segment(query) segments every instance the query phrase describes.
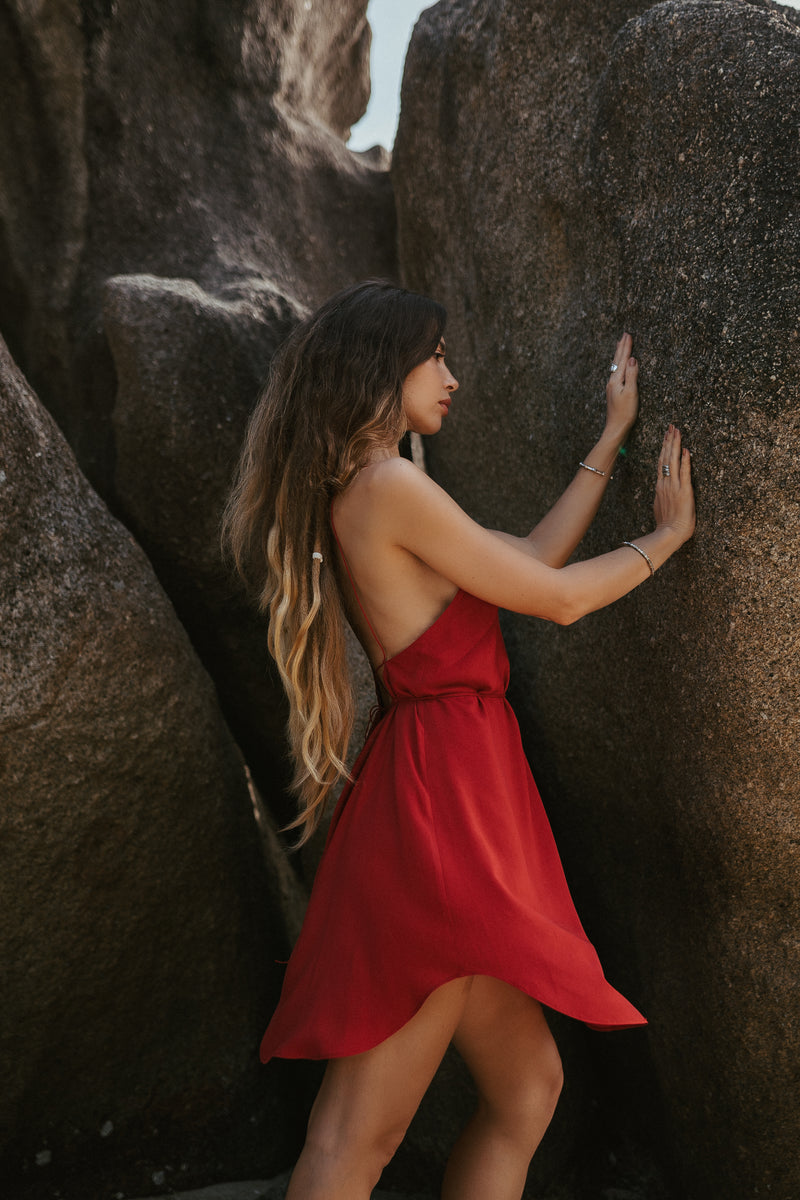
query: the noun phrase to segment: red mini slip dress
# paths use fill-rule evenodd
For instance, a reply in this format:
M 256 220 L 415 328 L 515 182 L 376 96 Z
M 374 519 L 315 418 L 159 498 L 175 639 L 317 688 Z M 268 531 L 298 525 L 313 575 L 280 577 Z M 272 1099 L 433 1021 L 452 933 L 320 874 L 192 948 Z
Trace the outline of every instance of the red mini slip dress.
M 609 984 L 575 911 L 549 824 L 521 745 L 518 724 L 505 696 L 510 670 L 495 606 L 460 590 L 435 622 L 410 645 L 383 663 L 382 679 L 391 701 L 369 734 L 334 813 L 300 937 L 288 963 L 280 1000 L 260 1046 L 263 1063 L 272 1057 L 326 1059 L 365 1052 L 401 1028 L 437 987 L 460 976 L 485 975 L 503 980 L 550 1007 L 600 1030 L 645 1025 L 645 1018 Z

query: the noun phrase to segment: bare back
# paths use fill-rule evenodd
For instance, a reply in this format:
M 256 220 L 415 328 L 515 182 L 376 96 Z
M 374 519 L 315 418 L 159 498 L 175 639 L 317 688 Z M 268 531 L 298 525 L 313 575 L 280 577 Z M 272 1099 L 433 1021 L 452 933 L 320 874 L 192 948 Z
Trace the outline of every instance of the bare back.
M 384 476 L 394 459 L 386 459 L 366 465 L 342 495 L 335 500 L 332 510 L 335 533 L 340 546 L 339 583 L 348 618 L 373 666 L 379 669 L 385 656 L 391 658 L 409 645 L 436 620 L 458 591 L 458 587 L 398 543 L 389 529 L 397 524 L 396 495 L 392 496 L 392 514 L 388 512 L 389 498 Z

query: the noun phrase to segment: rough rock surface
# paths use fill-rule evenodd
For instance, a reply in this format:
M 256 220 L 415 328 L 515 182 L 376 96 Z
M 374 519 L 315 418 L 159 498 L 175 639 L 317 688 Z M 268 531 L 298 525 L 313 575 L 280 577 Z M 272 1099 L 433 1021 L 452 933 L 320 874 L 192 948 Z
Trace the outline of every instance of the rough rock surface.
M 113 278 L 105 288 L 104 323 L 119 382 L 113 421 L 117 449 L 115 491 L 126 522 L 144 547 L 218 690 L 220 702 L 264 798 L 282 825 L 290 818 L 284 729 L 286 714 L 279 682 L 270 668 L 265 623 L 236 585 L 230 568 L 220 558 L 220 520 L 250 410 L 272 354 L 300 315 L 295 305 L 266 284 L 253 281 L 232 286 L 221 296 L 211 296 L 191 281 L 131 276 Z
M 174 1200 L 283 1200 L 288 1184 L 289 1177 L 288 1173 L 269 1181 L 250 1181 L 220 1184 L 194 1191 L 172 1193 Z M 375 1190 L 372 1195 L 372 1200 L 431 1200 L 430 1194 L 423 1196 L 418 1194 L 414 1195 L 387 1192 L 382 1190 Z
M 329 0 L 325 4 L 288 0 L 185 0 L 165 6 L 157 0 L 68 0 L 45 9 L 15 0 L 0 3 L 0 103 L 15 116 L 0 129 L 0 325 L 15 356 L 64 429 L 84 470 L 103 495 L 109 495 L 114 463 L 110 416 L 116 384 L 100 321 L 100 292 L 107 277 L 134 272 L 195 280 L 211 292 L 247 277 L 261 277 L 302 302 L 318 300 L 352 279 L 395 271 L 393 206 L 385 161 L 347 151 L 342 138 L 364 109 L 369 90 L 367 0 Z
M 15 0 L 0 0 L 0 95 L 16 117 L 0 129 L 0 325 L 20 364 L 59 421 L 89 478 L 141 541 L 218 689 L 223 711 L 279 824 L 288 818 L 283 696 L 266 664 L 264 631 L 219 561 L 218 519 L 247 418 L 275 347 L 307 305 L 359 277 L 396 274 L 393 201 L 384 159 L 349 153 L 342 140 L 365 106 L 369 91 L 366 0 L 332 0 L 311 6 L 299 0 L 185 0 L 173 5 L 126 0 L 110 5 L 70 0 L 46 12 Z
M 235 583 L 230 566 L 220 560 L 220 520 L 251 408 L 275 349 L 305 310 L 260 280 L 243 281 L 211 296 L 191 281 L 129 275 L 111 279 L 105 287 L 103 320 L 119 382 L 113 418 L 116 447 L 115 494 L 126 521 L 147 553 L 217 687 L 221 705 L 268 807 L 281 826 L 294 817 L 294 802 L 285 791 L 289 773 L 284 730 L 286 712 L 282 690 L 266 650 L 266 623 Z M 351 637 L 350 656 L 363 711 L 352 745 L 358 748 L 375 690 L 362 653 Z
M 286 957 L 287 938 L 277 902 L 270 901 L 242 762 L 217 707 L 214 690 L 141 550 L 89 487 L 52 419 L 37 401 L 0 342 L 0 531 L 4 564 L 0 585 L 0 958 L 4 965 L 0 1022 L 2 1176 L 9 1185 L 22 1155 L 42 1155 L 61 1165 L 74 1144 L 112 1125 L 118 1147 L 127 1130 L 165 1123 L 174 1131 L 213 1124 L 231 1107 L 252 1069 L 259 1033 L 279 982 L 275 960 Z M 273 1103 L 277 1155 L 283 1121 Z
M 47 6 L 0 0 L 0 98 L 12 117 L 0 127 L 0 327 L 97 488 L 138 535 L 214 680 L 227 718 L 276 819 L 286 816 L 282 696 L 266 675 L 265 636 L 218 561 L 217 520 L 244 423 L 276 343 L 304 308 L 356 277 L 396 274 L 394 212 L 385 154 L 350 154 L 342 141 L 365 107 L 369 87 L 366 0 L 180 0 L 175 4 L 67 0 Z M 126 637 L 140 641 L 147 684 L 134 689 L 120 735 L 133 744 L 136 717 L 151 733 L 140 735 L 139 783 L 159 815 L 152 837 L 182 804 L 177 831 L 194 816 L 186 861 L 172 872 L 176 889 L 203 876 L 204 852 L 213 882 L 183 934 L 181 899 L 173 919 L 164 900 L 169 871 L 130 906 L 140 938 L 154 912 L 162 955 L 142 1012 L 149 1021 L 170 962 L 194 990 L 185 1030 L 176 1037 L 173 1017 L 155 1018 L 144 1054 L 129 1035 L 120 1087 L 148 1072 L 167 1039 L 163 1072 L 142 1109 L 144 1125 L 175 1087 L 187 1100 L 167 1107 L 205 1131 L 207 1109 L 240 1068 L 231 1040 L 246 1029 L 249 1063 L 273 996 L 273 960 L 287 955 L 279 924 L 296 932 L 298 892 L 262 807 L 262 846 L 273 860 L 268 881 L 242 867 L 258 851 L 242 772 L 216 709 L 211 688 L 138 551 L 83 483 L 79 484 L 146 578 L 133 608 L 121 606 L 122 634 L 105 614 L 117 657 L 105 643 L 95 682 L 97 704 L 138 678 Z M 295 1101 L 310 1083 L 300 1070 L 250 1079 L 264 1093 L 256 1114 L 234 1133 L 239 1162 L 208 1136 L 193 1169 L 273 1171 L 293 1156 L 282 1123 L 292 1125 Z M 121 1044 L 102 1026 L 94 1047 L 105 1075 L 92 1056 L 82 1080 L 102 1104 Z M 74 1056 L 84 1050 L 84 1029 L 63 1032 L 64 1105 L 71 1105 L 83 1084 Z M 115 1137 L 91 1148 L 97 1164 L 135 1144 L 122 1103 L 114 1119 Z M 53 829 L 74 801 L 75 781 L 52 777 Z M 99 805 L 114 782 L 127 782 L 117 743 L 106 738 L 112 780 L 97 786 Z M 102 989 L 90 971 L 76 999 L 94 988 L 94 1008 L 113 1006 L 113 984 Z M 53 621 L 40 629 L 40 657 L 62 662 Z M 205 909 L 219 901 L 221 911 L 198 959 Z M 241 808 L 230 833 L 215 806 L 226 797 Z M 208 1054 L 219 995 L 232 1001 Z M 248 926 L 251 901 L 275 927 Z M 34 1113 L 40 1091 L 32 1085 L 19 1121 Z M 176 844 L 166 836 L 153 863 L 167 862 Z M 243 942 L 258 944 L 258 968 L 241 951 Z M 285 1093 L 280 1120 L 269 1104 L 279 1087 Z M 144 635 L 137 622 L 148 604 L 155 614 Z M 65 878 L 54 902 L 71 912 Z M 24 658 L 24 635 L 15 629 L 9 644 Z M 303 857 L 308 876 L 319 852 L 318 841 Z M 76 1103 L 76 1128 L 96 1120 Z M 161 689 L 173 699 L 154 724 Z M 74 719 L 59 695 L 55 721 Z M 28 818 L 40 802 L 32 777 Z M 126 873 L 119 882 L 121 903 L 131 890 Z M 225 986 L 221 975 L 237 953 L 237 964 Z M 204 1100 L 195 1102 L 198 1082 L 209 1079 Z M 50 564 L 56 576 L 62 564 L 57 545 Z M 169 745 L 175 758 L 161 788 Z M 191 774 L 176 775 L 183 758 L 192 763 Z M 34 1115 L 26 1128 L 33 1138 L 41 1127 Z M 40 483 L 31 460 L 28 487 Z M 169 613 L 169 632 L 161 631 L 161 612 Z M 80 908 L 82 883 L 71 882 Z M 192 687 L 192 703 L 175 701 Z M 140 984 L 135 963 L 125 969 Z
M 283 1200 L 289 1180 L 289 1172 L 267 1182 L 258 1180 L 219 1184 L 193 1191 L 171 1192 L 172 1200 Z M 434 1200 L 436 1193 L 431 1190 L 411 1193 L 385 1190 L 380 1188 L 372 1192 L 372 1200 Z M 604 1195 L 604 1200 L 640 1200 L 629 1192 Z M 541 1200 L 568 1200 L 564 1194 L 548 1193 L 546 1196 L 540 1193 Z
M 641 363 L 642 413 L 584 552 L 599 553 L 648 528 L 658 444 L 670 419 L 682 425 L 694 453 L 700 527 L 693 542 L 630 598 L 565 630 L 518 618 L 507 621 L 517 710 L 582 912 L 611 978 L 648 1013 L 650 1033 L 599 1042 L 598 1062 L 623 1080 L 619 1125 L 652 1138 L 651 1070 L 665 1106 L 666 1148 L 679 1162 L 681 1197 L 800 1194 L 797 1152 L 798 962 L 794 926 L 798 897 L 798 574 L 800 377 L 796 317 L 800 300 L 796 98 L 800 75 L 800 27 L 793 11 L 735 2 L 601 3 L 588 9 L 540 0 L 525 3 L 445 0 L 421 17 L 408 55 L 394 164 L 402 264 L 407 282 L 447 303 L 452 364 L 463 385 L 444 432 L 427 448 L 434 475 L 482 522 L 522 532 L 555 499 L 600 431 L 607 366 L 618 333 L 630 328 Z M 614 1108 L 609 1081 L 600 1110 Z

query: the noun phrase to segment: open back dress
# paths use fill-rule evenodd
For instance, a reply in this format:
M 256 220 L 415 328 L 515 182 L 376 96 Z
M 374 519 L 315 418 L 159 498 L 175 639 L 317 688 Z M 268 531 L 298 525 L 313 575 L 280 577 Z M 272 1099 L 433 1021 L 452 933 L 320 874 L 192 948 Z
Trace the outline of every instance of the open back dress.
M 506 699 L 509 667 L 496 608 L 462 589 L 421 637 L 382 664 L 382 683 L 391 700 L 369 734 L 335 809 L 301 934 L 288 963 L 281 998 L 261 1044 L 262 1062 L 274 1057 L 325 1059 L 360 1053 L 376 1045 L 407 1023 L 435 988 L 458 977 L 485 975 L 503 980 L 550 1007 L 602 1030 L 645 1024 L 645 1018 L 609 984 L 576 913 L 542 803 L 523 751 L 517 721 Z

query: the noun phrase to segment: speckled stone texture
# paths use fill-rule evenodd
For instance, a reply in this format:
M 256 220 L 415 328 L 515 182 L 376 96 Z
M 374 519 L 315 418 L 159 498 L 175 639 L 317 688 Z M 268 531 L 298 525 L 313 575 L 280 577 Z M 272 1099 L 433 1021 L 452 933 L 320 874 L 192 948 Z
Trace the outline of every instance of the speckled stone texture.
M 257 1180 L 217 1184 L 197 1190 L 172 1193 L 174 1200 L 283 1200 L 289 1180 L 289 1174 L 284 1174 L 274 1179 L 262 1181 Z
M 220 521 L 250 410 L 275 347 L 284 339 L 303 310 L 268 285 L 250 281 L 230 286 L 223 294 L 211 295 L 189 280 L 167 280 L 149 276 L 113 277 L 105 287 L 103 321 L 119 382 L 112 420 L 116 447 L 115 493 L 126 521 L 151 560 L 201 658 L 214 679 L 223 710 L 265 800 L 281 826 L 294 816 L 294 802 L 286 791 L 289 770 L 284 730 L 287 713 L 280 684 L 267 651 L 267 626 L 220 557 Z
M 285 738 L 286 706 L 277 673 L 267 652 L 267 625 L 220 555 L 220 523 L 251 406 L 265 377 L 272 354 L 306 309 L 267 283 L 250 280 L 232 284 L 214 296 L 189 280 L 169 280 L 148 276 L 123 276 L 110 279 L 104 290 L 103 321 L 119 382 L 113 416 L 116 457 L 114 490 L 125 520 L 147 553 L 215 684 L 223 711 L 275 822 L 282 827 L 295 817 L 296 805 L 288 791 L 289 769 Z M 374 685 L 362 651 L 352 636 L 349 640 L 351 667 L 358 694 L 359 714 L 352 745 L 359 748 L 375 698 Z M 292 862 L 309 881 L 321 848 L 321 836 Z
M 278 899 L 264 869 L 242 763 L 218 709 L 213 688 L 141 550 L 89 487 L 52 419 L 37 401 L 0 342 L 0 539 L 4 551 L 0 588 L 0 955 L 3 974 L 0 1023 L 2 1174 L 5 1195 L 72 1195 L 64 1174 L 71 1157 L 116 1155 L 120 1177 L 131 1152 L 144 1156 L 155 1126 L 162 1126 L 162 1153 L 180 1153 L 188 1132 L 202 1127 L 209 1135 L 253 1081 L 259 1033 L 281 982 L 275 960 L 286 957 L 288 939 Z M 262 1107 L 272 1116 L 273 1169 L 279 1168 L 292 1106 L 262 1079 Z M 31 1179 L 17 1173 L 26 1159 L 41 1190 L 28 1191 Z M 47 1160 L 46 1168 L 33 1166 L 37 1153 Z
M 420 20 L 408 56 L 394 169 L 403 271 L 409 284 L 446 302 L 451 363 L 462 384 L 444 432 L 427 447 L 433 474 L 482 522 L 524 533 L 566 485 L 601 429 L 608 364 L 619 332 L 631 329 L 641 366 L 641 415 L 583 554 L 599 553 L 650 528 L 656 455 L 667 422 L 679 423 L 693 451 L 699 519 L 695 540 L 630 597 L 566 630 L 515 617 L 506 621 L 516 709 L 587 929 L 597 944 L 609 975 L 650 1017 L 649 1033 L 595 1040 L 606 1081 L 600 1111 L 678 1165 L 680 1198 L 800 1195 L 797 1137 L 799 1031 L 797 925 L 800 775 L 798 581 L 800 387 L 797 93 L 800 85 L 800 30 L 797 13 L 771 5 L 724 2 L 565 4 L 444 0 Z M 653 1091 L 664 1099 L 666 1121 L 653 1120 Z
M 275 347 L 307 307 L 360 277 L 396 274 L 394 211 L 385 155 L 354 155 L 342 141 L 366 105 L 369 89 L 366 0 L 223 0 L 77 2 L 41 7 L 0 0 L 0 101 L 15 119 L 0 126 L 0 327 L 18 361 L 61 426 L 92 484 L 143 545 L 218 690 L 224 714 L 279 825 L 289 818 L 282 692 L 268 668 L 265 631 L 219 559 L 219 517 L 248 418 Z
M 253 1056 L 274 999 L 275 963 L 288 955 L 284 925 L 296 932 L 300 874 L 312 875 L 320 839 L 305 852 L 298 873 L 289 868 L 272 829 L 288 815 L 282 693 L 268 674 L 265 623 L 256 620 L 219 558 L 218 519 L 245 423 L 275 346 L 305 309 L 355 278 L 396 274 L 394 209 L 385 153 L 349 153 L 343 140 L 365 108 L 369 87 L 366 0 L 182 0 L 165 6 L 153 0 L 68 0 L 52 5 L 0 0 L 0 299 L 0 328 L 45 405 L 59 422 L 86 475 L 143 546 L 217 689 L 218 700 L 273 817 L 261 810 L 269 877 L 256 870 L 259 918 L 247 925 L 253 880 L 248 863 L 259 849 L 242 771 L 205 676 L 138 548 L 82 482 L 80 487 L 129 550 L 147 581 L 133 611 L 122 604 L 92 662 L 96 703 L 128 687 L 130 710 L 120 728 L 140 754 L 132 793 L 114 741 L 106 747 L 109 779 L 96 770 L 98 803 L 114 793 L 114 821 L 142 788 L 156 813 L 139 816 L 146 850 L 179 809 L 175 837 L 192 821 L 188 857 L 152 885 L 146 870 L 130 917 L 143 940 L 152 912 L 160 961 L 140 1015 L 149 1026 L 144 1042 L 127 997 L 128 973 L 140 987 L 139 967 L 126 964 L 118 1039 L 125 1037 L 125 1065 L 100 1028 L 95 1053 L 105 1055 L 102 1077 L 76 1065 L 86 1030 L 61 1030 L 65 1107 L 83 1087 L 95 1091 L 102 1118 L 73 1104 L 78 1142 L 89 1126 L 93 1140 L 69 1162 L 60 1151 L 58 1117 L 51 1140 L 30 1146 L 24 1198 L 80 1195 L 82 1170 L 99 1192 L 111 1177 L 126 1192 L 149 1186 L 146 1149 L 163 1095 L 181 1097 L 159 1124 L 159 1150 L 169 1162 L 174 1128 L 192 1122 L 195 1151 L 180 1181 L 187 1186 L 226 1172 L 263 1176 L 292 1160 L 303 1123 L 295 1118 L 314 1080 L 300 1068 L 264 1077 Z M 97 1140 L 108 1121 L 106 1076 L 143 1078 L 161 1053 L 164 1073 L 152 1087 L 135 1137 L 120 1105 L 109 1138 Z M 47 759 L 49 726 L 74 717 L 60 692 L 40 738 L 56 832 L 77 786 Z M 215 1141 L 209 1108 L 220 1114 L 234 1102 L 242 1052 L 251 1068 L 248 1113 Z M 175 1033 L 174 1003 L 159 974 L 171 968 L 192 994 L 187 1029 Z M 88 974 L 78 999 L 91 992 L 92 1010 L 115 1005 L 116 974 Z M 60 1067 L 42 1071 L 19 1118 L 34 1139 L 42 1127 L 33 1110 L 45 1081 L 57 1093 Z M 40 665 L 25 659 L 26 629 L 16 624 L 3 632 L 27 687 Z M 19 459 L 17 484 L 33 511 L 44 501 L 35 462 Z M 52 903 L 69 915 L 83 884 L 70 869 L 59 881 Z M 36 627 L 40 658 L 61 662 L 56 619 Z M 225 915 L 194 960 L 207 907 L 218 902 Z M 133 1184 L 123 1160 L 137 1140 L 145 1184 Z M 33 776 L 26 837 L 36 836 L 40 782 Z M 109 580 L 99 566 L 84 586 L 104 599 Z M 217 809 L 227 798 L 235 807 L 236 844 Z M 166 834 L 152 862 L 171 862 L 176 843 Z M 165 901 L 168 876 L 181 895 L 173 915 Z M 216 1028 L 216 988 L 232 1002 Z M 119 881 L 121 905 L 129 898 L 131 863 Z M 3 553 L 23 559 L 23 543 L 8 538 Z M 59 573 L 58 546 L 39 568 Z M 150 605 L 157 633 L 136 623 Z M 209 1077 L 204 1099 L 195 1103 L 195 1080 Z M 170 693 L 169 721 L 158 707 L 161 689 Z M 159 1000 L 171 1007 L 167 1018 L 150 1017 Z M 183 932 L 184 904 L 199 906 Z M 163 670 L 147 687 L 136 673 Z M 134 743 L 138 722 L 154 732 Z M 52 1158 L 37 1169 L 35 1152 Z
M 290 1175 L 285 1174 L 272 1180 L 266 1181 L 250 1181 L 234 1183 L 223 1183 L 195 1191 L 172 1193 L 174 1200 L 284 1200 Z M 431 1195 L 389 1193 L 382 1190 L 375 1190 L 372 1195 L 372 1200 L 433 1200 Z
M 15 117 L 0 127 L 0 325 L 18 362 L 66 433 L 83 469 L 104 497 L 110 497 L 115 460 L 110 415 L 115 389 L 114 371 L 102 331 L 99 294 L 107 277 L 144 272 L 169 278 L 190 278 L 211 293 L 252 276 L 304 302 L 317 302 L 348 281 L 395 270 L 393 200 L 384 160 L 347 151 L 343 138 L 365 109 L 369 88 L 367 0 L 180 0 L 166 5 L 157 0 L 65 0 L 57 5 L 31 5 L 21 0 L 0 2 L 0 106 Z

